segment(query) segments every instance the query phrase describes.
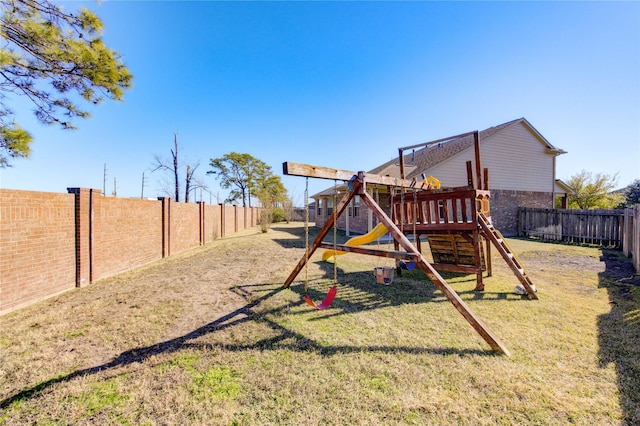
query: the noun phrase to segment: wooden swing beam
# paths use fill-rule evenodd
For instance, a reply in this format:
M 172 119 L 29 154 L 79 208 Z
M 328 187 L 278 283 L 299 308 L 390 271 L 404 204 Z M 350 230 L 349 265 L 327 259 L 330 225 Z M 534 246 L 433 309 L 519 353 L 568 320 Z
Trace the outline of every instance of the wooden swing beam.
M 385 226 L 396 242 L 405 250 L 407 259 L 415 261 L 428 277 L 493 350 L 510 356 L 510 352 L 474 313 L 436 270 L 429 263 L 382 209 L 366 190 L 366 184 L 388 185 L 409 188 L 414 186 L 416 182 L 372 174 L 365 174 L 362 170 L 356 173 L 348 171 L 296 163 L 287 162 L 283 164 L 283 174 L 288 175 L 349 181 L 349 190 L 343 197 L 330 218 L 326 222 L 307 250 L 284 283 L 283 287 L 288 288 L 318 247 L 323 247 L 323 240 L 334 223 L 334 217 L 338 218 L 344 211 L 356 193 L 373 213 Z M 354 247 L 341 246 L 340 250 L 357 252 L 386 257 L 396 257 L 388 253 L 402 253 L 370 249 L 362 250 L 362 248 L 354 250 Z

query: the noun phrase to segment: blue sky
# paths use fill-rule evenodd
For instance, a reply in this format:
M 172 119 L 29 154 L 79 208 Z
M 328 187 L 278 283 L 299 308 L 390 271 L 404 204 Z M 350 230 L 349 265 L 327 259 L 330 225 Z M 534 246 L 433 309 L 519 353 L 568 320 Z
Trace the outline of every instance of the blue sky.
M 211 187 L 213 203 L 227 196 L 212 176 L 205 176 L 210 158 L 220 157 L 232 151 L 248 153 L 268 163 L 278 175 L 284 160 L 350 170 L 368 170 L 397 155 L 397 148 L 491 126 L 524 117 L 554 145 L 569 152 L 557 160 L 557 177 L 566 180 L 583 169 L 596 173 L 617 174 L 619 188 L 640 177 L 640 2 L 206 2 L 110 1 L 85 3 L 61 2 L 67 12 L 85 6 L 95 11 L 105 24 L 104 38 L 108 46 L 120 52 L 134 79 L 134 88 L 125 94 L 125 102 L 108 102 L 91 109 L 93 118 L 75 122 L 79 130 L 71 132 L 38 124 L 30 113 L 32 107 L 21 99 L 12 105 L 19 121 L 35 137 L 31 159 L 13 161 L 14 167 L 0 170 L 0 187 L 64 193 L 67 187 L 102 188 L 104 163 L 107 167 L 107 195 L 111 195 L 115 177 L 118 196 L 140 197 L 143 172 L 146 178 L 145 197 L 161 196 L 162 172 L 150 173 L 155 154 L 167 158 L 177 131 L 182 162 L 200 165 L 197 175 Z M 297 204 L 301 205 L 305 178 L 282 177 Z M 326 181 L 310 179 L 311 194 L 332 184 Z

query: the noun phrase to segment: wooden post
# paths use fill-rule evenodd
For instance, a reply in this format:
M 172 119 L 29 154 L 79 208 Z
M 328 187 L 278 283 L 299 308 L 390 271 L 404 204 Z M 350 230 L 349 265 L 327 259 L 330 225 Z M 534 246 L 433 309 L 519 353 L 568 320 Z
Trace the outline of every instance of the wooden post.
M 475 265 L 477 269 L 476 276 L 477 283 L 474 291 L 484 291 L 485 287 L 483 282 L 482 271 L 482 256 L 483 256 L 481 243 L 481 237 L 478 229 L 474 230 L 472 235 L 474 255 L 475 261 Z
M 466 304 L 459 296 L 417 250 L 405 236 L 375 202 L 368 193 L 364 192 L 361 196 L 362 199 L 384 225 L 387 227 L 388 231 L 405 251 L 417 256 L 418 260 L 417 265 L 424 271 L 427 276 L 490 346 L 494 350 L 510 356 L 508 349 L 501 343 L 497 337 L 492 334 L 484 324 L 469 308 Z
M 489 190 L 488 177 L 488 168 L 485 168 L 483 169 L 484 173 L 484 182 L 483 189 L 485 190 Z
M 477 189 L 482 189 L 483 185 L 482 184 L 482 169 L 480 156 L 479 141 L 479 133 L 480 132 L 476 131 L 473 133 L 474 141 L 475 158 L 476 166 Z
M 403 150 L 401 147 L 399 150 L 399 159 L 400 173 L 400 177 L 401 179 L 405 179 L 405 172 L 404 157 Z

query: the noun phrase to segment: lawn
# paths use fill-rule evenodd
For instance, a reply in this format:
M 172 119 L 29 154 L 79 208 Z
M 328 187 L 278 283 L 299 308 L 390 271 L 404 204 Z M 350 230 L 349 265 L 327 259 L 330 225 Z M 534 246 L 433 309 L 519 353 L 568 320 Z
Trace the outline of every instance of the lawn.
M 166 425 L 359 424 L 466 424 L 470 425 L 497 424 L 640 424 L 640 283 L 630 264 L 619 252 L 517 239 L 507 239 L 538 289 L 539 301 L 513 294 L 517 280 L 499 257 L 493 257 L 494 275 L 485 279 L 486 292 L 474 292 L 475 275 L 442 274 L 470 308 L 507 347 L 512 357 L 496 354 L 420 271 L 406 272 L 389 286 L 376 284 L 371 270 L 377 266 L 390 266 L 391 260 L 352 254 L 337 257 L 337 296 L 331 308 L 318 312 L 303 302 L 305 270 L 288 290 L 280 287 L 305 250 L 302 224 L 282 224 L 263 235 L 254 229 L 70 292 L 0 317 L 0 424 L 68 425 L 81 424 Z M 333 282 L 333 265 L 322 262 L 320 250 L 312 257 L 308 270 L 308 294 L 319 303 Z

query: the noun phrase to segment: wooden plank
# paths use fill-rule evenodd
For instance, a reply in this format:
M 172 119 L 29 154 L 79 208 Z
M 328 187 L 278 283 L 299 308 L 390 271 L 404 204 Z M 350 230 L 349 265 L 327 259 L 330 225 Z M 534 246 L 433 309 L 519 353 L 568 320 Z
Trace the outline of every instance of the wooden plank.
M 483 266 L 483 258 L 478 261 L 478 257 L 482 254 L 479 248 L 476 248 L 472 242 L 474 237 L 458 234 L 427 234 L 429 241 L 429 245 L 435 262 L 445 264 L 456 264 L 470 266 Z
M 334 245 L 332 242 L 321 242 L 318 247 L 331 250 L 350 252 L 359 254 L 376 256 L 401 260 L 413 261 L 417 261 L 417 255 L 413 253 L 409 253 L 401 251 L 384 250 L 361 246 L 350 246 L 339 244 Z
M 439 271 L 450 272 L 462 273 L 467 274 L 477 274 L 479 271 L 477 267 L 472 265 L 464 265 L 444 263 L 433 263 L 432 265 L 435 269 Z
M 478 226 L 471 222 L 461 223 L 452 223 L 444 224 L 439 222 L 439 219 L 436 223 L 416 224 L 416 231 L 426 232 L 431 230 L 454 231 L 461 231 L 472 230 Z
M 475 161 L 476 165 L 477 185 L 477 189 L 483 189 L 482 179 L 482 175 L 481 171 L 482 169 L 480 156 L 479 141 L 479 132 L 475 131 L 473 135 L 474 137 L 474 141 Z
M 317 178 L 334 180 L 349 181 L 355 176 L 362 173 L 363 179 L 363 183 L 369 184 L 384 185 L 396 187 L 411 188 L 415 187 L 415 182 L 408 180 L 386 176 L 337 169 L 292 162 L 283 162 L 283 174 L 293 176 L 297 176 Z
M 305 164 L 288 162 L 283 162 L 283 174 L 288 175 L 337 180 L 348 181 L 356 174 L 355 172 L 330 168 Z
M 419 211 L 418 212 L 419 216 L 418 218 L 420 223 L 424 223 L 427 222 L 425 212 L 425 207 L 424 205 L 425 203 L 421 201 L 418 202 L 418 207 Z
M 428 225 L 432 223 L 433 219 L 432 210 L 433 212 L 432 205 L 432 201 L 426 200 L 424 202 L 425 205 L 426 219 L 423 223 L 423 225 Z

